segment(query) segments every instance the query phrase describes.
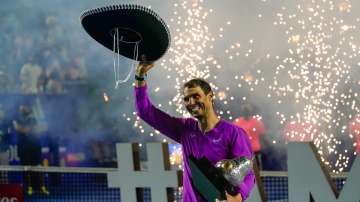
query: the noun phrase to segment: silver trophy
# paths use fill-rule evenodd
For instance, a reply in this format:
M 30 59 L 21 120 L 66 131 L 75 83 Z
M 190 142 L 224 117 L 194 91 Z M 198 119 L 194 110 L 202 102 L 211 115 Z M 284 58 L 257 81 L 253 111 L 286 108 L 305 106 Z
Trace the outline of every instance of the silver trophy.
M 245 157 L 241 157 L 232 159 L 225 159 L 218 162 L 214 165 L 205 157 L 197 158 L 189 154 L 189 165 L 191 170 L 192 176 L 192 181 L 196 189 L 202 196 L 206 201 L 215 201 L 216 199 L 220 201 L 226 200 L 226 192 L 234 197 L 238 192 L 237 187 L 241 184 L 244 178 L 252 168 L 252 160 Z
M 237 158 L 233 159 L 225 159 L 218 161 L 215 165 L 215 167 L 219 169 L 222 173 L 224 177 L 228 182 L 234 186 L 239 186 L 242 182 L 244 178 L 252 167 L 253 165 L 252 160 L 242 156 L 242 157 Z

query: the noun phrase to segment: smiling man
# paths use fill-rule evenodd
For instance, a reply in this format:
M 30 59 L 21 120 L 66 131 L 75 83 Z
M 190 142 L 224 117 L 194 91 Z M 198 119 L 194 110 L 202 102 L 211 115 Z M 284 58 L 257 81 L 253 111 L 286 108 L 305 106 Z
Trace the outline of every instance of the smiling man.
M 146 63 L 140 63 L 136 70 L 135 81 L 135 89 L 136 107 L 138 116 L 150 125 L 165 135 L 182 145 L 184 164 L 183 187 L 183 202 L 200 202 L 205 200 L 195 188 L 192 183 L 192 176 L 187 156 L 192 155 L 197 158 L 206 157 L 213 165 L 220 160 L 237 158 L 241 156 L 245 156 L 251 160 L 253 156 L 250 143 L 244 130 L 229 122 L 218 118 L 215 112 L 213 103 L 214 95 L 210 86 L 204 79 L 193 79 L 185 83 L 183 87 L 183 98 L 185 107 L 194 118 L 179 118 L 171 116 L 153 106 L 148 96 L 145 76 L 154 65 Z M 255 177 L 252 169 L 244 179 L 241 185 L 237 189 L 238 194 L 234 196 L 227 194 L 227 201 L 230 202 L 234 201 L 238 202 L 245 201 L 249 194 L 255 183 Z

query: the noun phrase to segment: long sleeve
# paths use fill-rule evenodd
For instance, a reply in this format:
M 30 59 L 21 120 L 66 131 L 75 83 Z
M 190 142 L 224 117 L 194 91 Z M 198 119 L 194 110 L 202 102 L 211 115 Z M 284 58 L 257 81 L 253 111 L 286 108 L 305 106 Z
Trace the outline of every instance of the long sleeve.
M 153 106 L 151 102 L 147 93 L 147 85 L 140 87 L 135 87 L 135 105 L 138 116 L 151 126 L 163 134 L 181 144 L 181 136 L 185 123 L 185 119 L 173 117 L 166 113 Z
M 232 141 L 232 147 L 231 151 L 233 156 L 232 157 L 232 158 L 236 158 L 241 156 L 245 156 L 250 159 L 252 159 L 253 155 L 250 142 L 244 130 L 240 128 L 239 127 L 236 131 Z M 242 197 L 244 202 L 247 199 L 251 191 L 255 184 L 255 175 L 253 169 L 251 169 L 246 176 L 245 176 L 243 181 L 238 188 L 238 190 Z

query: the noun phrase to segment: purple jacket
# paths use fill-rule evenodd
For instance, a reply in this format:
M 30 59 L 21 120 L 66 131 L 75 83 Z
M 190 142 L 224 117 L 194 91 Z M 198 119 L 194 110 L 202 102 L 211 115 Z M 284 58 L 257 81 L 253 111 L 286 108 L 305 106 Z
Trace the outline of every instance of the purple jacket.
M 245 156 L 249 158 L 253 156 L 250 143 L 245 131 L 230 122 L 221 119 L 213 129 L 204 134 L 200 129 L 196 120 L 192 118 L 179 118 L 173 117 L 153 106 L 147 94 L 147 86 L 135 87 L 136 109 L 139 117 L 166 136 L 181 144 L 182 148 L 184 164 L 183 187 L 183 202 L 198 202 L 203 201 L 201 196 L 194 189 L 191 182 L 191 171 L 189 166 L 188 157 L 191 154 L 197 158 L 205 156 L 213 164 L 223 159 L 231 159 L 241 156 Z M 241 194 L 244 201 L 248 198 L 249 194 L 255 183 L 255 176 L 252 169 L 244 179 L 242 184 L 238 188 L 239 193 Z

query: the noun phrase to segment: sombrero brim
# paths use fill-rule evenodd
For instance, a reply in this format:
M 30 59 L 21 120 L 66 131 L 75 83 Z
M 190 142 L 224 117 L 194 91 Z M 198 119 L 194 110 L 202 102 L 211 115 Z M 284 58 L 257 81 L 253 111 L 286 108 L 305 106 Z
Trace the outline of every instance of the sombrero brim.
M 153 11 L 145 7 L 138 5 L 113 5 L 115 6 L 110 6 L 93 9 L 83 12 L 80 19 L 84 28 L 91 37 L 110 50 L 114 50 L 114 42 L 113 33 L 116 27 L 120 29 L 120 34 L 123 38 L 124 41 L 128 41 L 132 43 L 120 42 L 118 52 L 123 56 L 140 61 L 142 55 L 146 55 L 146 60 L 151 61 L 155 61 L 162 57 L 170 46 L 170 33 L 167 26 L 161 18 Z M 141 40 L 138 44 L 138 55 L 136 59 L 134 55 L 135 41 L 139 40 Z

